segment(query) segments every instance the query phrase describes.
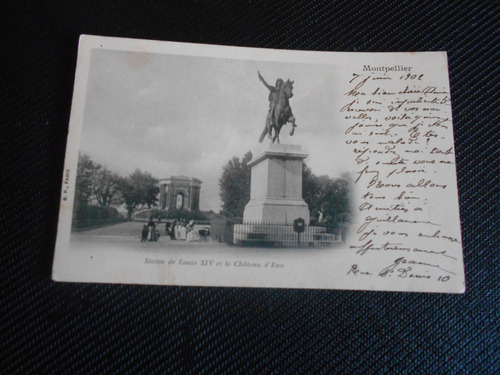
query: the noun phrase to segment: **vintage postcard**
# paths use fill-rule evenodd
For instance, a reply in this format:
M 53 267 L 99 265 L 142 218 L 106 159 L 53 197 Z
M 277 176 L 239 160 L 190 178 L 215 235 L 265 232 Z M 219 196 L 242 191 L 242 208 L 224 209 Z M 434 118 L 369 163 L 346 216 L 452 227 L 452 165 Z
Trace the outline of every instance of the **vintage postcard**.
M 464 293 L 465 284 L 456 176 L 451 104 L 446 53 L 341 53 L 274 50 L 113 38 L 83 35 L 80 40 L 65 163 L 53 275 L 55 281 L 239 287 L 302 288 Z

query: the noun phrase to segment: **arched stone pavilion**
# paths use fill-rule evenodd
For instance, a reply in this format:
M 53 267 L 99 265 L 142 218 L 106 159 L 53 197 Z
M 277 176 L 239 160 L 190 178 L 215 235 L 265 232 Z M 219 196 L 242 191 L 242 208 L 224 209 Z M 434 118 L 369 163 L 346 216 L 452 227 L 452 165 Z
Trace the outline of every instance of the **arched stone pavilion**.
M 200 192 L 202 181 L 196 178 L 183 176 L 171 176 L 171 177 L 159 180 L 160 190 L 160 207 L 165 210 L 174 209 L 184 209 L 192 211 L 199 211 Z

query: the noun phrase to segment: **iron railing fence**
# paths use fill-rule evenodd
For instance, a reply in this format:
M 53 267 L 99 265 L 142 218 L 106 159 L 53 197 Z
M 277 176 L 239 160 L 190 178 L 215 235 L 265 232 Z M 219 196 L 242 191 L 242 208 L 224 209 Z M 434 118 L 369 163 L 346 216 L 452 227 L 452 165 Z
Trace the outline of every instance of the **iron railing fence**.
M 304 247 L 308 248 L 321 247 L 328 247 L 342 242 L 345 237 L 345 228 L 343 225 L 329 231 L 323 226 L 312 226 L 306 225 L 303 233 L 296 233 L 292 224 L 278 223 L 242 222 L 228 220 L 225 224 L 224 232 L 220 234 L 219 240 L 235 246 L 260 247 Z

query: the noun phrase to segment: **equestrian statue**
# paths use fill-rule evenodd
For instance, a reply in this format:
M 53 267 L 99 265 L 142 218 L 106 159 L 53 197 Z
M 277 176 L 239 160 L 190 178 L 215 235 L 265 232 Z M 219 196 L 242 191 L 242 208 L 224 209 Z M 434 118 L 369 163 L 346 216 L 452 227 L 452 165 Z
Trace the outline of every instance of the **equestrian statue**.
M 270 103 L 268 112 L 265 123 L 265 127 L 259 139 L 261 143 L 266 135 L 272 140 L 272 143 L 280 143 L 279 135 L 282 126 L 291 122 L 292 128 L 290 135 L 293 136 L 296 125 L 294 117 L 288 100 L 293 96 L 293 81 L 288 80 L 285 82 L 280 78 L 278 78 L 274 87 L 267 83 L 258 71 L 258 76 L 260 80 L 269 90 L 269 101 Z M 274 136 L 272 131 L 274 128 Z

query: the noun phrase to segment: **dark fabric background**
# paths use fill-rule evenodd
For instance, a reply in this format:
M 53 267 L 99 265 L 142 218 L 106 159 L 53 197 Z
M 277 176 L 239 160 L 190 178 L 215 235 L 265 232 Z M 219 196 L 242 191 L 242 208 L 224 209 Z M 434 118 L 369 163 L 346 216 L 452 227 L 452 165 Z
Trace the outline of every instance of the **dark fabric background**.
M 95 1 L 11 1 L 1 9 L 0 109 L 3 192 L 0 196 L 1 232 L 0 373 L 51 373 L 55 374 L 122 373 L 464 373 L 492 374 L 499 371 L 499 308 L 498 151 L 499 1 L 301 1 L 293 2 L 241 1 Z M 467 292 L 463 295 L 297 290 L 173 287 L 55 283 L 50 280 L 64 155 L 76 61 L 78 36 L 84 34 L 272 48 L 339 51 L 448 51 L 454 120 Z

